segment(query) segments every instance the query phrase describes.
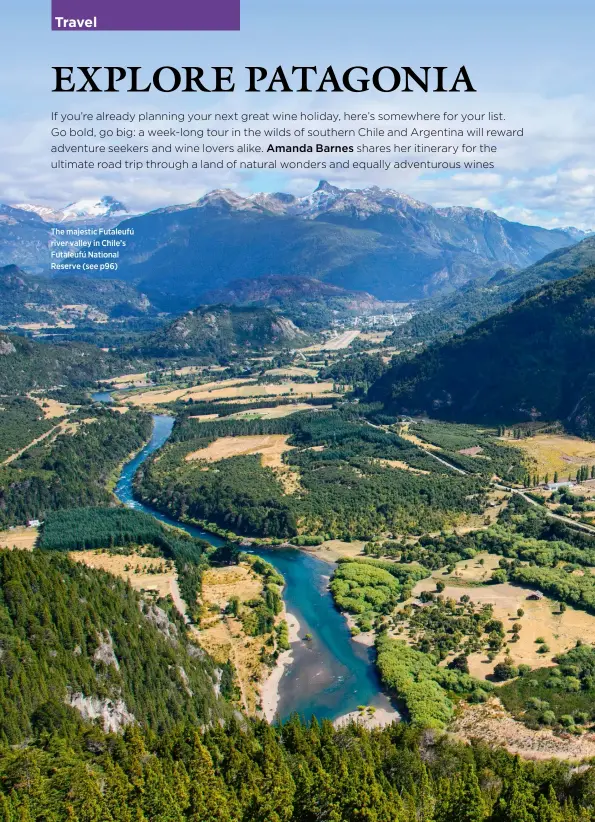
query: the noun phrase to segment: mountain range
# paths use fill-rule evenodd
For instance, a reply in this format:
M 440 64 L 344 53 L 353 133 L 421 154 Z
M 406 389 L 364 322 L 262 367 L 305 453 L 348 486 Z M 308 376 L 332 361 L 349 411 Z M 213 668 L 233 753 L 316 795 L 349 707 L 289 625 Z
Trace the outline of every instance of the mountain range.
M 206 291 L 222 287 L 239 276 L 251 278 L 273 274 L 314 277 L 346 289 L 366 291 L 383 300 L 407 300 L 456 287 L 476 277 L 493 275 L 504 264 L 522 268 L 557 248 L 573 243 L 571 234 L 512 223 L 480 209 L 453 208 L 437 209 L 390 190 L 375 188 L 359 190 L 340 189 L 323 181 L 312 195 L 300 199 L 287 194 L 260 194 L 245 198 L 226 190 L 213 191 L 192 204 L 162 209 L 127 220 L 123 225 L 135 232 L 122 258 L 119 276 L 133 282 L 161 307 L 168 309 L 173 301 L 201 301 Z
M 259 278 L 271 275 L 315 278 L 345 289 L 365 291 L 382 300 L 412 300 L 455 289 L 476 278 L 488 279 L 504 266 L 522 269 L 560 247 L 576 243 L 577 230 L 550 230 L 508 221 L 487 210 L 459 207 L 435 208 L 387 188 L 341 189 L 322 180 L 314 192 L 304 198 L 282 193 L 241 196 L 229 190 L 216 190 L 189 204 L 171 206 L 125 219 L 120 225 L 135 230 L 120 258 L 118 276 L 133 284 L 163 310 L 185 310 L 201 303 L 206 293 L 227 286 L 232 280 Z M 52 224 L 30 210 L 5 206 L 0 209 L 0 263 L 13 263 L 39 271 L 48 265 L 47 240 Z M 85 216 L 89 220 L 117 219 L 117 215 Z
M 535 264 L 521 271 L 515 271 L 509 268 L 501 270 L 486 282 L 474 281 L 451 294 L 429 300 L 410 321 L 395 330 L 392 340 L 396 345 L 426 343 L 439 338 L 461 333 L 472 325 L 498 312 L 530 290 L 551 281 L 568 278 L 595 264 L 595 237 L 591 236 L 568 248 L 563 248 L 551 253 Z
M 369 392 L 370 400 L 384 402 L 387 407 L 399 413 L 428 413 L 433 417 L 451 420 L 506 424 L 537 419 L 563 421 L 568 428 L 581 435 L 595 435 L 595 278 L 595 266 L 577 275 L 541 286 L 501 312 L 442 344 L 435 344 L 413 358 L 400 360 L 373 385 Z

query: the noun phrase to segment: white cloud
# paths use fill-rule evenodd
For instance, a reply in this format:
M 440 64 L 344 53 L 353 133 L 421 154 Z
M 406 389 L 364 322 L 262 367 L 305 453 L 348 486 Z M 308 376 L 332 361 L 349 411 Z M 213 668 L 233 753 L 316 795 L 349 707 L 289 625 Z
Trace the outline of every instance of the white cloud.
M 50 169 L 50 158 L 81 159 L 81 155 L 50 155 L 50 118 L 16 122 L 11 119 L 0 120 L 0 139 L 4 148 L 0 161 L 0 200 L 7 202 L 34 202 L 58 206 L 80 198 L 112 194 L 138 210 L 194 200 L 212 188 L 231 187 L 244 194 L 260 190 L 286 190 L 301 195 L 311 190 L 320 177 L 350 188 L 374 185 L 393 188 L 434 205 L 472 205 L 493 210 L 505 217 L 548 226 L 574 225 L 585 228 L 595 227 L 595 170 L 592 166 L 592 147 L 595 140 L 595 108 L 590 97 L 581 94 L 553 100 L 534 94 L 492 94 L 462 95 L 444 102 L 446 95 L 338 96 L 270 95 L 274 99 L 237 95 L 233 101 L 239 112 L 260 110 L 298 112 L 309 103 L 309 111 L 340 113 L 383 113 L 413 111 L 442 112 L 446 109 L 461 116 L 466 113 L 504 112 L 506 122 L 482 121 L 483 128 L 505 127 L 525 130 L 522 138 L 480 138 L 499 147 L 497 153 L 476 155 L 482 160 L 493 160 L 497 168 L 484 171 L 439 171 L 403 169 L 356 171 L 351 169 L 321 169 L 286 171 L 241 171 L 225 168 L 196 171 L 59 171 Z M 287 155 L 254 154 L 248 159 L 282 159 L 341 160 L 414 159 L 412 154 L 391 153 L 348 155 L 291 154 Z M 167 98 L 132 104 L 132 112 L 192 111 L 193 101 Z M 426 145 L 460 145 L 460 137 L 396 138 L 384 136 L 355 139 L 370 145 L 416 142 Z M 302 143 L 303 137 L 286 138 L 245 136 L 240 122 L 241 137 L 227 140 L 236 147 L 241 143 Z M 405 127 L 405 123 L 336 123 L 335 128 L 378 126 L 385 130 Z M 201 113 L 231 110 L 229 98 L 222 102 L 219 98 Z M 188 158 L 205 160 L 239 158 L 240 154 L 199 154 Z M 415 159 L 460 159 L 460 153 L 453 158 L 448 154 L 421 154 Z M 456 124 L 425 123 L 416 127 L 442 129 Z M 187 155 L 159 154 L 150 158 L 167 160 Z M 304 123 L 305 127 L 326 128 L 327 122 Z M 341 138 L 320 138 L 320 142 L 341 143 Z M 126 140 L 114 137 L 112 141 L 94 140 L 99 143 L 122 143 Z M 266 127 L 277 125 L 295 127 L 298 123 L 267 123 Z M 105 101 L 95 111 L 108 109 Z M 134 158 L 137 154 L 108 156 Z M 191 142 L 190 138 L 180 138 L 179 143 Z M 172 123 L 162 123 L 158 125 L 166 129 Z

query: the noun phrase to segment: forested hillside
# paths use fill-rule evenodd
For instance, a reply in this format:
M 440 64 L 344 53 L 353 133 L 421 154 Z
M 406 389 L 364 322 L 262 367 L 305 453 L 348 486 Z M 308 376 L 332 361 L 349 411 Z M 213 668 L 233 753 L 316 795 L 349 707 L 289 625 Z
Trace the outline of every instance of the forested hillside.
M 390 339 L 395 345 L 412 344 L 431 341 L 438 338 L 462 333 L 472 325 L 494 315 L 532 289 L 555 280 L 568 279 L 595 264 L 595 237 L 590 237 L 575 245 L 558 249 L 521 272 L 503 268 L 487 281 L 473 281 L 452 294 L 427 302 L 411 320 L 398 328 Z
M 151 313 L 151 306 L 147 298 L 129 285 L 117 280 L 93 280 L 88 278 L 71 276 L 53 279 L 28 274 L 13 264 L 0 268 L 0 323 L 6 324 L 43 322 L 50 323 L 57 317 L 67 319 L 70 311 L 79 315 L 85 314 L 104 319 L 108 317 L 116 318 L 137 316 Z
M 73 418 L 70 432 L 59 434 L 55 440 L 49 438 L 26 451 L 19 459 L 0 467 L 0 528 L 23 523 L 32 518 L 44 519 L 51 510 L 87 505 L 110 505 L 114 501 L 106 486 L 114 470 L 133 452 L 141 448 L 150 436 L 152 428 L 151 417 L 147 414 L 132 411 L 124 415 L 100 408 L 93 417 Z
M 272 276 L 244 278 L 231 281 L 223 288 L 204 294 L 204 302 L 211 304 L 223 303 L 239 306 L 257 306 L 273 308 L 281 311 L 301 327 L 311 329 L 321 329 L 328 328 L 333 320 L 381 309 L 382 303 L 368 293 L 361 291 L 351 291 L 311 277 L 299 276 Z
M 99 717 L 102 724 L 115 730 L 134 722 L 158 732 L 174 726 L 178 721 L 207 722 L 227 715 L 226 706 L 215 697 L 216 670 L 208 658 L 186 640 L 183 625 L 177 618 L 141 601 L 126 583 L 102 572 L 74 563 L 63 555 L 38 552 L 0 551 L 0 646 L 3 652 L 0 673 L 0 740 L 11 745 L 42 731 L 73 732 L 81 722 L 75 707 L 87 718 Z
M 186 613 L 190 621 L 198 622 L 200 618 L 200 596 L 203 572 L 208 565 L 207 553 L 213 548 L 208 543 L 190 536 L 181 530 L 165 527 L 155 518 L 142 512 L 127 508 L 112 508 L 92 507 L 88 508 L 72 508 L 51 512 L 45 519 L 38 543 L 41 549 L 47 551 L 73 551 L 89 549 L 119 549 L 141 545 L 149 545 L 165 557 L 174 561 L 181 595 L 186 605 Z
M 2 397 L 0 401 L 1 424 L 0 431 L 0 462 L 53 428 L 56 420 L 46 418 L 40 405 L 28 397 Z
M 471 328 L 462 336 L 432 347 L 415 357 L 399 361 L 369 390 L 370 399 L 383 402 L 395 412 L 428 412 L 434 417 L 462 421 L 506 423 L 533 419 L 561 420 L 576 432 L 587 435 L 595 433 L 595 388 L 592 377 L 592 363 L 595 356 L 595 267 L 580 275 L 544 286 L 520 300 L 506 311 Z
M 80 343 L 51 344 L 32 341 L 23 337 L 6 334 L 0 331 L 0 394 L 14 394 L 36 389 L 67 385 L 75 387 L 88 386 L 97 380 L 115 375 L 133 366 L 130 361 L 91 345 Z
M 592 818 L 595 770 L 554 762 L 524 762 L 502 750 L 493 750 L 483 744 L 463 745 L 400 724 L 375 733 L 353 726 L 337 730 L 328 722 L 306 726 L 295 717 L 282 728 L 271 727 L 264 722 L 214 724 L 205 729 L 182 725 L 156 739 L 130 726 L 122 737 L 106 736 L 96 729 L 83 729 L 63 742 L 61 738 L 41 739 L 27 748 L 0 751 L 0 812 L 6 822 L 72 822 L 299 822 L 423 822 L 589 822 Z
M 190 356 L 200 358 L 207 362 L 214 362 L 237 353 L 260 351 L 268 348 L 299 347 L 308 343 L 308 336 L 295 326 L 292 321 L 266 308 L 244 308 L 222 305 L 201 307 L 184 315 L 150 335 L 140 342 L 135 351 L 143 356 L 172 357 Z

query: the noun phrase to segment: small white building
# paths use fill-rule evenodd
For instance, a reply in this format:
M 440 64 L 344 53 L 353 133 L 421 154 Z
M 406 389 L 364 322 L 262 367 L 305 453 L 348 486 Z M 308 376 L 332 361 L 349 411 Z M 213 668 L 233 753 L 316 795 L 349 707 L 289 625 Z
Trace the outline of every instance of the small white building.
M 40 520 L 36 519 L 32 519 L 27 521 L 27 526 L 30 527 L 39 527 L 41 524 Z
M 575 486 L 577 482 L 570 480 L 559 482 L 551 482 L 546 485 L 547 490 L 556 491 L 562 488 L 570 488 Z

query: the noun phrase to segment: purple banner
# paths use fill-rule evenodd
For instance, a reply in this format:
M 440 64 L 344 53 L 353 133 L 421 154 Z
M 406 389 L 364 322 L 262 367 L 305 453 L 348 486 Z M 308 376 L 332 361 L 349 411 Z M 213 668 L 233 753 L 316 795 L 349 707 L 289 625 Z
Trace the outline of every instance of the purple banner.
M 52 31 L 147 31 L 240 30 L 240 0 L 52 0 Z

